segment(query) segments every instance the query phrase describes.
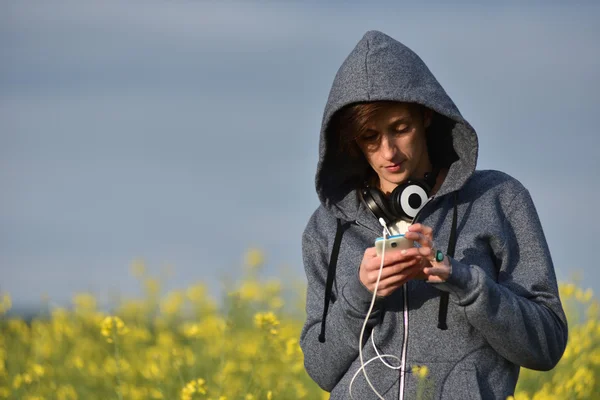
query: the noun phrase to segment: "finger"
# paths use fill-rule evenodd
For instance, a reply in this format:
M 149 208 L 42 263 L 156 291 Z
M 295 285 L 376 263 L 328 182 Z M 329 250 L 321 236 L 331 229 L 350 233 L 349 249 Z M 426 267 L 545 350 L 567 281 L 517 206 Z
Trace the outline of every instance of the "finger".
M 428 246 L 423 246 L 418 248 L 419 255 L 425 258 L 430 258 L 433 253 L 433 248 Z
M 410 280 L 427 280 L 428 276 L 424 274 L 421 268 L 416 265 L 406 270 L 402 275 L 395 275 L 385 279 L 386 280 L 381 281 L 377 289 L 377 294 L 381 296 L 387 296 L 395 291 L 403 285 Z M 372 287 L 373 291 L 375 289 L 375 285 L 373 283 Z
M 431 252 L 430 248 L 421 246 L 422 247 L 414 247 L 409 249 L 403 250 L 403 254 L 404 258 L 401 260 L 416 258 L 420 260 L 424 257 L 429 255 Z
M 370 257 L 365 255 L 363 262 L 365 269 L 369 271 L 376 270 L 380 268 L 382 264 L 382 260 L 381 256 Z M 394 251 L 384 254 L 383 265 L 384 267 L 394 262 L 402 261 L 404 257 L 398 258 L 393 254 L 398 252 Z
M 432 240 L 430 237 L 419 232 L 407 232 L 405 235 L 406 238 L 410 240 L 414 241 L 418 243 L 422 246 L 431 247 L 433 246 Z
M 439 266 L 434 266 L 430 263 L 429 266 L 424 267 L 423 270 L 426 274 L 431 275 L 435 275 L 437 276 L 441 274 L 445 274 L 447 271 L 447 269 L 443 267 Z
M 420 223 L 416 223 L 416 224 L 411 225 L 408 227 L 408 231 L 411 232 L 417 232 L 422 234 L 426 236 L 431 240 L 433 240 L 433 229 L 430 227 L 426 225 Z
M 402 274 L 405 270 L 419 264 L 419 260 L 413 259 L 403 263 L 396 264 L 392 266 L 381 269 L 381 279 L 386 279 L 391 276 L 398 275 Z M 375 269 L 367 272 L 367 281 L 370 283 L 375 283 L 380 273 L 379 269 Z M 420 265 L 419 268 L 423 268 Z
M 402 273 L 394 275 L 381 279 L 379 283 L 378 289 L 388 289 L 401 286 L 407 281 L 418 275 L 422 270 L 416 265 L 405 269 Z
M 377 257 L 376 247 L 370 247 L 365 250 L 364 255 L 365 258 L 373 258 Z
M 400 251 L 396 251 L 391 254 L 389 258 L 386 255 L 384 262 L 384 268 L 394 264 L 404 262 L 410 259 L 418 258 L 416 259 L 429 258 L 432 253 L 432 248 L 425 246 L 420 247 L 412 247 L 408 249 L 404 249 Z
M 391 276 L 403 274 L 407 270 L 415 266 L 422 268 L 420 264 L 420 259 L 414 258 L 401 263 L 397 263 L 387 267 L 383 268 L 381 273 L 382 279 L 387 278 Z M 377 270 L 376 273 L 373 273 L 374 276 L 377 276 L 378 272 Z
M 415 247 L 412 247 L 408 249 L 390 251 L 384 255 L 384 263 L 383 261 L 384 268 L 394 264 L 404 262 L 408 260 L 412 259 L 416 257 L 421 257 L 419 249 Z M 376 259 L 370 260 L 368 261 L 374 265 L 370 268 L 378 268 L 381 264 L 381 257 Z
M 384 260 L 383 264 L 384 268 L 388 267 L 395 264 L 404 262 L 411 259 L 416 258 L 420 259 L 424 257 L 428 257 L 432 254 L 432 250 L 429 243 L 429 245 L 423 245 L 420 247 L 411 247 L 407 249 L 395 250 L 388 252 L 384 254 Z M 379 257 L 371 258 L 365 260 L 365 267 L 368 271 L 377 270 L 381 267 L 381 257 Z
M 401 262 L 410 258 L 418 257 L 422 254 L 419 251 L 419 247 L 413 246 L 405 249 L 391 251 L 385 255 L 384 265 L 392 264 L 397 262 Z
M 426 268 L 422 271 L 427 275 L 427 281 L 430 282 L 445 282 L 449 277 L 451 272 L 447 269 L 440 267 L 432 267 L 430 268 Z
M 433 267 L 434 266 L 423 267 L 423 272 L 427 274 L 428 275 L 435 275 L 437 276 L 440 272 L 439 268 Z
M 405 255 L 403 254 L 396 254 L 392 257 L 385 256 L 385 258 L 383 261 L 383 268 L 386 269 L 392 266 L 410 261 L 412 262 L 413 259 L 422 257 L 419 252 L 420 251 L 416 248 Z M 380 257 L 375 259 L 371 260 L 367 263 L 367 270 L 371 271 L 374 270 L 378 270 L 382 265 Z

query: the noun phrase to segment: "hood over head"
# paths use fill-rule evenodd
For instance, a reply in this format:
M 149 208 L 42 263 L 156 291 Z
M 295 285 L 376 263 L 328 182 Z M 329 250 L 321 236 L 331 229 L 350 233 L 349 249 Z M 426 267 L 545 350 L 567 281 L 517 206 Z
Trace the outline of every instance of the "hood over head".
M 446 138 L 453 161 L 445 180 L 436 196 L 440 196 L 460 189 L 475 170 L 478 150 L 478 143 L 476 132 L 462 116 L 455 105 L 422 60 L 410 49 L 394 39 L 378 31 L 369 31 L 361 39 L 340 67 L 334 80 L 324 112 L 320 134 L 319 157 L 316 176 L 316 189 L 322 204 L 339 217 L 350 220 L 358 205 L 358 199 L 353 192 L 363 184 L 361 174 L 357 172 L 358 166 L 347 157 L 343 157 L 334 147 L 331 132 L 331 123 L 335 113 L 346 106 L 354 103 L 380 101 L 392 101 L 416 103 L 433 110 L 435 116 L 432 123 L 428 129 L 436 129 L 436 135 Z

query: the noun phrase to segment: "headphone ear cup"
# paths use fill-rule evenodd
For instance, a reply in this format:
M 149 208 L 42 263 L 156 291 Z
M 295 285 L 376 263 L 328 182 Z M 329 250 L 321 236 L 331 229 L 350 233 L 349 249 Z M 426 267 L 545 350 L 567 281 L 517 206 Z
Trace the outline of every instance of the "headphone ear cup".
M 391 194 L 391 206 L 395 214 L 401 218 L 409 221 L 415 218 L 417 214 L 425 204 L 427 202 L 429 195 L 429 187 L 425 184 L 419 181 L 408 180 L 405 184 L 397 186 Z
M 384 195 L 380 190 L 372 188 L 367 187 L 363 188 L 359 191 L 361 199 L 370 211 L 374 214 L 377 219 L 383 218 L 386 223 L 392 223 L 397 217 L 393 213 L 393 212 L 387 204 L 387 201 Z

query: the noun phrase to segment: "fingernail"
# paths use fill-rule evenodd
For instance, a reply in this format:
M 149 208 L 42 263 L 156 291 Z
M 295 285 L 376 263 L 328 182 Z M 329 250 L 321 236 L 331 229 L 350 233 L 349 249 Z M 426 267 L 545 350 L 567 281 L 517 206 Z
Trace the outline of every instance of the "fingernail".
M 404 248 L 401 252 L 402 255 L 405 255 L 407 252 L 406 248 L 405 250 Z

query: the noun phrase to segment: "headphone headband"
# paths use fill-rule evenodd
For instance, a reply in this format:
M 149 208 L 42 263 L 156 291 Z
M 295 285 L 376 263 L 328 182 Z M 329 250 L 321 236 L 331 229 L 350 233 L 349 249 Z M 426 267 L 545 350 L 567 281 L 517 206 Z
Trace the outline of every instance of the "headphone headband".
M 432 171 L 425 174 L 424 179 L 410 179 L 396 187 L 390 195 L 388 200 L 380 189 L 368 187 L 368 183 L 358 191 L 360 199 L 376 218 L 376 219 L 383 218 L 386 223 L 390 224 L 400 219 L 411 222 L 427 201 L 430 195 L 431 190 L 435 185 L 439 172 L 439 168 L 434 168 Z

